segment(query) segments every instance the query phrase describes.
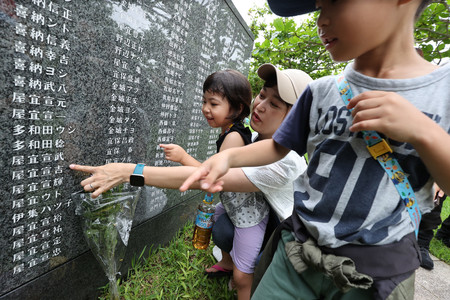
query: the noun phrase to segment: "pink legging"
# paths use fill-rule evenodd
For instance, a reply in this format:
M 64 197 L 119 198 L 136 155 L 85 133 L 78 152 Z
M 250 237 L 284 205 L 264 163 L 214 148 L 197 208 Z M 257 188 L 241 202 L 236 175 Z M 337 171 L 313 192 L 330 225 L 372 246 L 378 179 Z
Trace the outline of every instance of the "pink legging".
M 241 272 L 249 274 L 254 273 L 254 270 L 257 258 L 260 252 L 269 216 L 266 216 L 261 222 L 256 225 L 247 228 L 235 227 L 234 232 L 233 246 L 230 254 L 235 265 Z M 221 214 L 227 213 L 226 212 L 221 202 L 216 207 L 214 219 L 217 220 Z

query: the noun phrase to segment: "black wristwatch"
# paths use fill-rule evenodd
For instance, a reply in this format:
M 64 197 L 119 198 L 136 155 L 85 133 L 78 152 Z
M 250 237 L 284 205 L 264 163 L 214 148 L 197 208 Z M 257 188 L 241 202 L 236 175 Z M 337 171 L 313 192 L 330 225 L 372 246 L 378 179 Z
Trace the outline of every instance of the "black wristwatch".
M 143 186 L 145 185 L 145 181 L 143 173 L 144 168 L 145 164 L 138 163 L 140 164 L 137 164 L 132 175 L 130 175 L 130 184 L 133 186 Z

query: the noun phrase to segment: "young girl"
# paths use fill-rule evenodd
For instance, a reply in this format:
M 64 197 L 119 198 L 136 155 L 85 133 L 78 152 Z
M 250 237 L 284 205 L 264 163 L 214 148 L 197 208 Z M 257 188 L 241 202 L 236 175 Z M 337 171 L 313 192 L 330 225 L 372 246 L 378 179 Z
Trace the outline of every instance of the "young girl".
M 229 148 L 243 146 L 251 143 L 251 131 L 243 125 L 243 121 L 250 113 L 250 105 L 252 98 L 250 84 L 245 76 L 236 70 L 225 70 L 218 71 L 208 76 L 203 85 L 203 99 L 202 112 L 210 126 L 214 128 L 220 128 L 221 132 L 216 143 L 218 152 Z M 180 163 L 186 166 L 199 166 L 201 163 L 185 152 L 185 150 L 179 146 L 174 144 L 159 144 L 165 150 L 166 159 Z

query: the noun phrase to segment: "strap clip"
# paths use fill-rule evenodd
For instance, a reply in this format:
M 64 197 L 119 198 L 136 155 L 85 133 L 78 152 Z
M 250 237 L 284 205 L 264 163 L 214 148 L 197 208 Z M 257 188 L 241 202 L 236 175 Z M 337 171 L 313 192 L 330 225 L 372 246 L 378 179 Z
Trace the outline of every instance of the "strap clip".
M 371 155 L 374 159 L 389 152 L 392 153 L 393 151 L 385 139 L 381 139 L 381 141 L 380 142 L 376 144 L 371 146 L 367 146 L 367 148 Z

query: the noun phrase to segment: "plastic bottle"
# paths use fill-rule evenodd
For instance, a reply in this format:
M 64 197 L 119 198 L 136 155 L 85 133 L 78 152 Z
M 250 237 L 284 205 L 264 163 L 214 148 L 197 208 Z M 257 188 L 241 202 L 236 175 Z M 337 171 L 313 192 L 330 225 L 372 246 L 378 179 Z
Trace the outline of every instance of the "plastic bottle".
M 202 203 L 198 205 L 197 215 L 195 219 L 195 226 L 192 241 L 194 248 L 199 249 L 206 249 L 209 245 L 211 237 L 212 228 L 214 221 L 213 217 L 215 211 L 215 207 L 213 204 L 213 196 L 211 193 L 207 193 Z

